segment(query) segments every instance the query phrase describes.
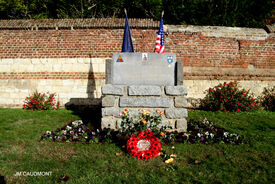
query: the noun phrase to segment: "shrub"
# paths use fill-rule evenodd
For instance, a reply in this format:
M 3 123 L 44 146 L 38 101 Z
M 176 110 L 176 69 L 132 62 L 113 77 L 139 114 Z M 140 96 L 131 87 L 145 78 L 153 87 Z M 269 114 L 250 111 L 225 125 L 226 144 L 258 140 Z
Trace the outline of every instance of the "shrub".
M 241 91 L 238 87 L 238 83 L 237 82 L 223 83 L 225 84 L 220 84 L 216 86 L 213 88 L 209 88 L 205 97 L 201 102 L 201 107 L 203 110 L 218 111 L 220 110 L 224 112 L 228 112 L 249 111 L 253 111 L 259 108 L 255 100 L 252 95 L 248 94 L 250 92 L 243 89 Z
M 269 88 L 264 88 L 264 90 L 261 97 L 259 98 L 260 100 L 260 102 L 263 108 L 268 111 L 275 111 L 275 86 L 272 87 L 274 88 L 267 89 Z
M 23 109 L 32 110 L 51 110 L 49 109 L 55 110 L 59 109 L 59 101 L 56 102 L 55 98 L 56 96 L 56 94 L 47 92 L 46 94 L 44 93 L 40 93 L 36 90 L 31 96 L 25 98 L 24 104 L 23 105 Z
M 155 114 L 151 114 L 151 110 L 140 109 L 137 117 L 133 117 L 129 115 L 129 111 L 130 110 L 126 109 L 124 111 L 120 113 L 122 121 L 121 122 L 121 128 L 120 133 L 125 136 L 130 136 L 135 133 L 137 133 L 140 131 L 144 132 L 148 130 L 152 131 L 155 136 L 161 138 L 165 137 L 165 129 L 169 127 L 164 126 L 160 126 L 163 112 L 162 112 L 158 110 L 157 109 Z

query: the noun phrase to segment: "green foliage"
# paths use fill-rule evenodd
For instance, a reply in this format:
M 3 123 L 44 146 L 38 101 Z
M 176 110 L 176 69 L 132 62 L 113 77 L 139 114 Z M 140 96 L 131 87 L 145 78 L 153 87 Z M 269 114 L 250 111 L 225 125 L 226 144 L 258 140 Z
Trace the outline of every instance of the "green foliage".
M 23 105 L 23 109 L 30 110 L 50 110 L 50 109 L 54 110 L 58 110 L 59 108 L 59 101 L 56 102 L 55 98 L 56 94 L 52 93 L 53 94 L 47 93 L 40 93 L 36 90 L 31 96 L 25 98 L 24 104 Z
M 36 19 L 47 18 L 90 18 L 94 17 L 98 18 L 111 17 L 124 17 L 124 8 L 127 8 L 128 16 L 132 18 L 152 18 L 159 21 L 163 9 L 165 11 L 164 18 L 164 24 L 184 24 L 201 25 L 224 26 L 253 27 L 264 27 L 264 19 L 271 17 L 273 9 L 271 0 L 204 0 L 137 0 L 54 0 L 0 0 L 0 15 L 1 19 L 7 19 L 32 18 Z
M 171 1 L 169 0 L 163 0 L 163 5 L 165 12 L 165 23 L 174 24 L 180 24 L 203 25 L 221 26 L 256 27 L 264 27 L 264 19 L 270 17 L 273 9 L 271 0 L 253 0 L 255 1 L 247 0 L 241 0 L 243 1 L 235 0 L 184 0 L 186 1 L 178 0 Z
M 267 89 L 269 88 L 264 88 L 264 90 L 261 97 L 260 98 L 260 102 L 262 106 L 265 110 L 270 111 L 275 111 L 275 86 L 272 87 L 274 88 Z
M 258 107 L 255 100 L 251 94 L 248 93 L 250 92 L 243 89 L 241 91 L 238 87 L 238 83 L 236 82 L 231 82 L 227 84 L 226 81 L 224 84 L 220 84 L 216 86 L 213 88 L 209 88 L 205 97 L 201 102 L 201 107 L 202 109 L 212 111 L 216 111 L 220 110 L 225 112 L 229 111 L 230 112 L 249 111 L 247 112 L 253 111 L 258 109 Z

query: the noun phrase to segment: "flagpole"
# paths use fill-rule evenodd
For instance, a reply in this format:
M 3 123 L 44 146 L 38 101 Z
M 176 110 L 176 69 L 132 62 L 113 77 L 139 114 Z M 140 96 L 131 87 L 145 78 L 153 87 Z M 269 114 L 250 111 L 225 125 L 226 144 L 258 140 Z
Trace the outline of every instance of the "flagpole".
M 132 39 L 130 28 L 128 21 L 127 11 L 125 7 L 124 9 L 125 15 L 126 16 L 125 23 L 123 38 L 122 51 L 120 52 L 134 52 L 134 48 L 133 44 Z

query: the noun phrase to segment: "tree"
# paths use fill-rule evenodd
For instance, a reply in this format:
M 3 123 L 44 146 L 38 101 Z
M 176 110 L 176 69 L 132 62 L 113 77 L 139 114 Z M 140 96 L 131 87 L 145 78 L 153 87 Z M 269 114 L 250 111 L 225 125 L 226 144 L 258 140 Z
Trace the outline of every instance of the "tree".
M 126 8 L 130 18 L 152 18 L 155 20 L 160 20 L 162 10 L 165 10 L 164 19 L 164 24 L 183 24 L 202 25 L 225 26 L 254 27 L 264 27 L 264 19 L 270 17 L 274 9 L 272 0 L 0 0 L 0 19 L 27 19 L 32 18 L 36 19 L 47 18 L 87 18 L 124 17 L 124 8 Z

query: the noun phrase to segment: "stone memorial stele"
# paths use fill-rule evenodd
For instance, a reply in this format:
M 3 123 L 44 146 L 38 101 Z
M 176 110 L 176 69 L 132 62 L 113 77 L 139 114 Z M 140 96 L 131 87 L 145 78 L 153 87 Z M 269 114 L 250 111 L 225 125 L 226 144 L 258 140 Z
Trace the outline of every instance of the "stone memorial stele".
M 113 53 L 113 59 L 112 66 L 113 70 L 112 75 L 112 79 L 111 83 L 115 85 L 155 85 L 162 86 L 175 85 L 175 78 L 174 76 L 175 72 L 176 54 L 170 53 L 161 54 L 155 53 Z
M 138 110 L 143 108 L 151 110 L 152 114 L 157 109 L 164 113 L 164 114 L 161 126 L 169 126 L 173 130 L 181 132 L 187 130 L 187 120 L 186 122 L 188 104 L 185 97 L 187 94 L 187 87 L 183 85 L 183 62 L 176 60 L 176 54 L 172 53 L 165 53 L 161 54 L 157 53 L 114 53 L 112 59 L 106 59 L 106 85 L 102 85 L 102 112 L 101 127 L 104 128 L 119 129 L 120 127 L 121 120 L 118 114 L 126 108 L 129 109 L 129 113 L 132 117 L 138 115 Z

